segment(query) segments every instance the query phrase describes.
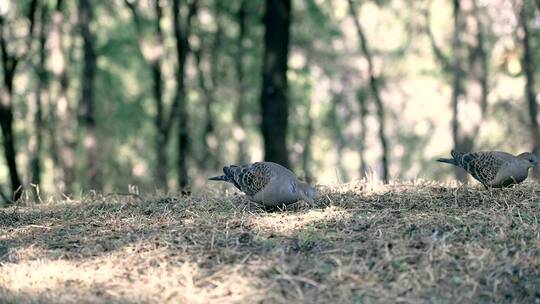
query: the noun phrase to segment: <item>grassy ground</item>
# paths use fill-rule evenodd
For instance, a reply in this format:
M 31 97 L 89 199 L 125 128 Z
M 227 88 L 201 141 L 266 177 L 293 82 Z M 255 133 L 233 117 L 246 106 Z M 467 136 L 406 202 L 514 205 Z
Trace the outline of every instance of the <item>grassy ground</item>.
M 82 300 L 95 303 L 138 303 L 142 302 L 207 303 L 263 302 L 356 303 L 540 303 L 540 186 L 530 183 L 510 189 L 488 191 L 473 187 L 445 187 L 436 184 L 422 183 L 381 186 L 359 183 L 322 190 L 315 210 L 300 202 L 281 212 L 267 212 L 247 205 L 242 196 L 235 194 L 212 193 L 182 197 L 95 196 L 76 201 L 0 210 L 0 303 L 78 303 Z

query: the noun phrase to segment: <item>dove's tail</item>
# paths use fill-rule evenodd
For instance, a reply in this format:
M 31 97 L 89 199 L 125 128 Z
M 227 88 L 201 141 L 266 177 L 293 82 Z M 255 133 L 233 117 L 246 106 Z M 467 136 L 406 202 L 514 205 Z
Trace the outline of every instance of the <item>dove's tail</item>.
M 222 176 L 217 176 L 208 178 L 208 180 L 215 181 L 223 181 L 228 182 L 229 180 L 229 178 L 225 175 L 220 175 Z
M 439 162 L 451 164 L 456 166 L 460 166 L 462 165 L 461 160 L 462 160 L 465 153 L 458 151 L 452 150 L 451 153 L 452 158 L 440 158 L 436 160 Z
M 454 165 L 457 165 L 455 159 L 451 158 L 438 158 L 437 161 L 439 162 L 446 163 Z
M 208 180 L 215 181 L 220 181 L 231 182 L 235 179 L 234 177 L 234 173 L 237 169 L 241 168 L 240 167 L 233 165 L 229 166 L 227 166 L 223 168 L 224 175 L 212 177 L 208 178 Z

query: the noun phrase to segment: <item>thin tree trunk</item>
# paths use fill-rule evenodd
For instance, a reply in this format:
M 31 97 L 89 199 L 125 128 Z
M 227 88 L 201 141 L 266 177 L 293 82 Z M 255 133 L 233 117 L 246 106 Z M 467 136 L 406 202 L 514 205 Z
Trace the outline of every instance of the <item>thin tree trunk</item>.
M 385 183 L 389 181 L 389 152 L 387 140 L 385 133 L 385 111 L 383 102 L 380 94 L 379 83 L 377 78 L 374 73 L 373 62 L 371 52 L 368 46 L 366 37 L 357 16 L 355 7 L 351 0 L 348 0 L 350 9 L 360 42 L 360 46 L 368 64 L 369 84 L 370 89 L 377 111 L 377 116 L 379 123 L 379 139 L 381 146 L 382 153 L 381 157 L 382 171 L 382 178 Z
M 304 146 L 302 156 L 302 163 L 305 176 L 306 182 L 311 183 L 313 178 L 311 167 L 312 155 L 312 139 L 314 135 L 314 125 L 313 121 L 311 99 L 310 99 L 306 108 L 306 117 L 307 123 L 305 133 Z
M 2 94 L 0 104 L 0 127 L 2 131 L 4 150 L 4 154 L 8 168 L 12 191 L 12 195 L 13 201 L 17 201 L 20 197 L 22 193 L 22 184 L 20 179 L 16 162 L 16 147 L 15 136 L 13 130 L 13 107 L 12 103 L 13 95 L 13 81 L 18 63 L 26 57 L 29 52 L 31 42 L 33 37 L 34 21 L 35 13 L 37 4 L 37 0 L 33 0 L 30 4 L 27 17 L 30 21 L 29 28 L 26 44 L 26 48 L 23 55 L 17 56 L 8 53 L 5 32 L 6 21 L 4 15 L 0 15 L 0 49 L 3 75 L 2 90 Z
M 52 71 L 55 76 L 57 91 L 56 101 L 51 103 L 51 116 L 57 116 L 59 125 L 50 127 L 51 139 L 51 146 L 53 150 L 53 160 L 60 168 L 61 183 L 59 189 L 69 196 L 73 191 L 73 185 L 75 181 L 75 151 L 76 143 L 74 131 L 75 127 L 75 123 L 73 117 L 73 108 L 68 98 L 69 81 L 66 69 L 66 59 L 63 40 L 63 34 L 64 16 L 63 11 L 65 2 L 62 0 L 57 0 L 56 7 L 53 16 L 53 28 L 51 38 L 51 57 L 55 58 L 55 64 L 52 68 Z M 57 139 L 56 133 L 60 134 Z M 58 151 L 58 156 L 54 151 Z
M 197 0 L 194 0 L 189 4 L 188 13 L 185 24 L 181 24 L 180 11 L 180 0 L 173 0 L 172 6 L 173 22 L 175 40 L 177 56 L 176 79 L 176 90 L 171 113 L 178 115 L 179 130 L 178 133 L 178 161 L 177 165 L 178 171 L 178 185 L 181 190 L 188 185 L 188 173 L 187 160 L 189 148 L 188 113 L 186 99 L 185 76 L 185 65 L 188 53 L 190 52 L 188 40 L 191 28 L 191 21 L 196 13 L 197 5 Z
M 142 31 L 142 26 L 137 7 L 137 3 L 129 0 L 125 0 L 125 4 L 130 10 L 132 14 L 132 18 L 135 25 L 138 38 L 139 50 L 150 68 L 153 82 L 152 92 L 156 109 L 156 114 L 154 121 L 156 132 L 155 144 L 156 158 L 156 167 L 155 174 L 157 187 L 162 189 L 168 192 L 168 170 L 169 158 L 166 150 L 170 140 L 170 123 L 166 122 L 165 111 L 163 101 L 163 77 L 161 65 L 164 51 L 163 40 L 163 32 L 161 26 L 161 22 L 163 14 L 160 1 L 153 1 L 154 6 L 155 18 L 154 22 L 155 40 L 151 39 L 151 43 L 144 38 Z M 145 52 L 146 48 L 150 50 Z
M 221 47 L 223 36 L 223 28 L 221 15 L 223 10 L 222 5 L 218 0 L 216 10 L 214 17 L 216 20 L 217 27 L 214 33 L 209 55 L 209 61 L 210 65 L 208 73 L 210 77 L 206 77 L 202 62 L 203 62 L 203 46 L 199 47 L 194 53 L 198 75 L 198 83 L 204 97 L 204 113 L 205 119 L 202 137 L 203 146 L 204 150 L 200 159 L 200 166 L 208 170 L 217 170 L 220 162 L 219 157 L 221 154 L 221 147 L 220 142 L 217 137 L 215 125 L 215 118 L 212 111 L 214 102 L 218 93 L 219 81 L 223 79 L 221 72 L 219 51 Z
M 288 109 L 287 89 L 288 91 L 287 76 L 287 64 L 289 45 L 291 14 L 291 0 L 266 0 L 266 11 L 264 19 L 265 28 L 264 43 L 264 55 L 262 72 L 263 76 L 261 96 L 261 104 L 262 118 L 261 127 L 264 144 L 265 160 L 275 162 L 290 168 L 287 147 Z
M 238 150 L 237 163 L 244 164 L 249 160 L 247 152 L 245 119 L 244 116 L 246 111 L 245 100 L 245 91 L 246 89 L 244 77 L 244 58 L 245 54 L 244 41 L 246 37 L 246 14 L 247 0 L 241 0 L 237 15 L 237 21 L 239 29 L 239 33 L 237 39 L 237 51 L 235 61 L 235 65 L 238 87 L 238 100 L 235 112 L 235 121 L 237 130 L 235 132 L 235 137 L 238 143 Z
M 213 89 L 209 87 L 209 85 L 204 73 L 202 65 L 202 51 L 200 48 L 194 52 L 197 70 L 199 86 L 204 96 L 204 106 L 205 120 L 202 138 L 204 150 L 200 159 L 200 166 L 206 169 L 216 169 L 218 162 L 216 158 L 215 146 L 214 146 L 217 139 L 211 137 L 215 136 L 214 119 L 212 111 L 212 105 L 214 98 Z
M 488 76 L 488 62 L 485 47 L 484 30 L 476 0 L 452 0 L 453 16 L 452 59 L 451 61 L 436 44 L 435 39 L 429 26 L 429 10 L 426 11 L 427 31 L 435 56 L 442 66 L 444 71 L 452 80 L 452 90 L 451 103 L 452 115 L 451 126 L 454 149 L 459 151 L 470 152 L 474 147 L 474 142 L 487 113 L 487 97 L 489 93 Z M 474 103 L 478 106 L 481 117 L 476 121 L 469 120 L 466 124 L 461 124 L 459 119 L 460 115 L 460 106 L 462 102 Z M 464 183 L 468 180 L 468 176 L 464 170 L 455 167 L 455 176 Z M 476 39 L 462 39 L 461 36 L 466 34 Z
M 474 143 L 484 119 L 487 109 L 487 97 L 489 92 L 488 83 L 488 77 L 487 56 L 485 50 L 485 45 L 483 31 L 483 27 L 477 5 L 476 0 L 453 0 L 453 16 L 454 30 L 452 46 L 454 59 L 452 65 L 452 96 L 451 100 L 452 106 L 452 129 L 454 145 L 455 150 L 467 152 L 472 151 L 474 147 Z M 459 105 L 464 96 L 464 102 L 476 103 L 480 109 L 481 116 L 478 121 L 468 121 L 466 125 L 461 125 L 459 120 L 460 114 Z M 455 170 L 456 177 L 463 182 L 467 182 L 468 176 L 466 172 L 456 167 Z M 466 33 L 470 34 L 476 38 L 474 42 L 470 41 L 464 43 L 460 36 Z M 463 11 L 461 7 L 469 7 L 471 11 Z M 472 25 L 470 21 L 466 21 L 466 17 L 473 21 L 477 24 Z M 470 1 L 466 6 L 461 4 L 466 1 Z M 465 69 L 468 69 L 466 74 Z
M 82 78 L 82 102 L 84 110 L 84 115 L 83 122 L 86 129 L 86 135 L 84 142 L 88 160 L 87 165 L 87 171 L 89 175 L 89 184 L 92 189 L 102 190 L 102 183 L 100 171 L 100 164 L 98 152 L 98 147 L 96 129 L 96 121 L 94 91 L 94 84 L 96 68 L 96 55 L 94 45 L 94 37 L 90 30 L 90 25 L 93 16 L 90 4 L 90 0 L 79 0 L 79 19 L 81 34 L 83 41 L 83 56 L 84 64 Z
M 359 143 L 360 173 L 360 179 L 367 177 L 367 167 L 365 157 L 365 143 L 367 130 L 366 119 L 368 112 L 366 102 L 366 96 L 363 89 L 357 93 L 357 99 L 359 103 L 360 113 L 360 128 L 361 126 L 360 134 Z
M 163 41 L 163 35 L 161 27 L 162 9 L 160 5 L 160 1 L 155 1 L 154 5 L 156 17 L 155 24 L 155 29 L 157 38 L 157 42 L 159 50 L 159 56 L 158 56 L 150 62 L 152 72 L 153 84 L 153 92 L 156 108 L 155 126 L 157 131 L 156 142 L 156 154 L 157 158 L 156 169 L 157 186 L 162 188 L 166 191 L 168 191 L 168 177 L 169 157 L 167 153 L 167 149 L 170 137 L 170 129 L 166 130 L 164 121 L 165 117 L 164 113 L 163 96 L 163 86 L 162 77 L 163 79 L 161 64 L 164 50 Z
M 11 196 L 14 201 L 17 201 L 20 197 L 22 184 L 20 179 L 16 162 L 16 152 L 15 148 L 16 146 L 13 128 L 13 119 L 12 98 L 13 80 L 16 63 L 12 65 L 10 64 L 5 67 L 6 61 L 4 61 L 4 77 L 2 98 L 2 102 L 0 106 L 0 126 L 2 130 L 4 151 L 4 154 L 8 168 L 10 180 L 12 188 Z M 4 31 L 3 30 L 0 25 L 0 31 Z
M 451 123 L 452 127 L 452 133 L 454 145 L 454 150 L 462 151 L 469 151 L 468 147 L 463 146 L 459 137 L 460 132 L 459 127 L 459 97 L 462 93 L 462 86 L 461 82 L 462 78 L 461 62 L 463 61 L 460 57 L 462 46 L 461 48 L 460 30 L 462 30 L 460 27 L 460 0 L 453 0 L 453 23 L 454 29 L 452 43 L 453 56 L 452 73 L 452 94 L 451 98 L 452 112 L 452 119 Z M 465 183 L 468 179 L 467 174 L 458 168 L 454 168 L 456 177 L 461 181 Z
M 538 104 L 536 98 L 536 92 L 534 86 L 535 85 L 534 72 L 535 64 L 533 56 L 533 52 L 531 49 L 530 40 L 531 42 L 527 16 L 526 3 L 523 3 L 520 12 L 520 21 L 524 34 L 522 42 L 524 50 L 523 53 L 523 65 L 525 70 L 526 82 L 525 89 L 529 112 L 531 135 L 532 136 L 533 152 L 540 157 L 540 130 L 538 118 Z M 540 1 L 538 1 L 539 6 L 538 8 L 540 11 Z
M 48 14 L 46 4 L 41 4 L 40 18 L 39 41 L 39 59 L 36 71 L 37 77 L 36 102 L 36 109 L 34 121 L 35 131 L 35 147 L 33 153 L 33 157 L 31 161 L 32 177 L 32 183 L 37 186 L 39 186 L 41 182 L 41 154 L 43 142 L 43 131 L 44 127 L 43 118 L 43 103 L 42 99 L 47 82 L 45 70 L 46 48 L 46 39 L 47 35 L 46 31 L 47 15 Z
M 340 92 L 334 91 L 332 93 L 331 105 L 330 114 L 330 127 L 332 131 L 334 140 L 336 141 L 336 161 L 335 165 L 338 169 L 339 175 L 339 181 L 341 182 L 350 180 L 347 172 L 343 165 L 342 158 L 344 149 L 346 145 L 346 141 L 343 135 L 342 122 L 345 119 L 338 114 L 338 107 L 343 101 L 343 90 L 339 91 Z
M 212 98 L 207 100 L 205 107 L 206 116 L 205 133 L 205 137 L 206 149 L 208 152 L 210 162 L 208 167 L 212 170 L 217 170 L 221 162 L 220 157 L 223 153 L 221 143 L 216 132 L 216 123 L 215 118 L 212 112 L 214 102 L 216 101 L 216 96 L 219 96 L 219 82 L 226 78 L 222 73 L 223 69 L 219 50 L 222 49 L 222 42 L 224 37 L 222 16 L 224 9 L 221 1 L 216 1 L 216 7 L 215 16 L 217 28 L 214 34 L 210 55 L 210 77 L 212 86 L 207 96 Z

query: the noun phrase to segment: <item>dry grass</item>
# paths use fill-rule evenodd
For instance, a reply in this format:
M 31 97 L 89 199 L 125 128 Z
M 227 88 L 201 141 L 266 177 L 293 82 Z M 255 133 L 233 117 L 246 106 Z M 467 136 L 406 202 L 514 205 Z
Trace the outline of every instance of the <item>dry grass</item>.
M 313 303 L 488 303 L 499 302 L 540 303 L 540 189 L 537 184 L 524 184 L 512 189 L 487 191 L 471 187 L 448 187 L 427 183 L 407 183 L 382 186 L 358 183 L 323 190 L 314 210 L 301 202 L 282 212 L 268 212 L 246 205 L 242 197 L 235 194 L 212 193 L 187 197 L 149 197 L 142 200 L 129 196 L 90 197 L 76 202 L 66 202 L 0 210 L 0 303 L 78 303 L 82 300 L 95 303 L 139 303 L 143 302 L 198 303 L 306 302 Z

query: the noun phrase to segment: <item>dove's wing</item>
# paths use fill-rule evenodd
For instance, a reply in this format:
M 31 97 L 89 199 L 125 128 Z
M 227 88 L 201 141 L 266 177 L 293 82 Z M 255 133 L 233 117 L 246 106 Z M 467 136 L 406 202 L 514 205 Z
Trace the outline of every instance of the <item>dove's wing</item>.
M 233 184 L 240 190 L 250 196 L 254 195 L 261 191 L 270 182 L 272 175 L 271 167 L 267 164 L 262 162 L 256 162 L 256 163 L 240 166 L 233 166 L 225 167 L 223 171 Z
M 503 152 L 472 152 L 463 154 L 458 161 L 459 164 L 476 179 L 488 187 L 495 179 L 499 171 L 504 164 L 512 160 L 513 156 Z

